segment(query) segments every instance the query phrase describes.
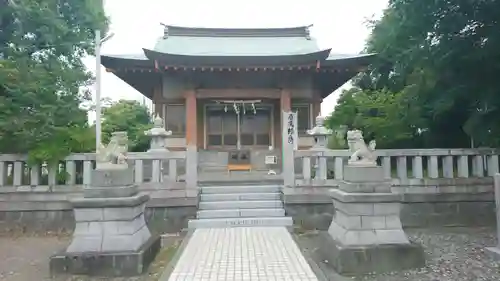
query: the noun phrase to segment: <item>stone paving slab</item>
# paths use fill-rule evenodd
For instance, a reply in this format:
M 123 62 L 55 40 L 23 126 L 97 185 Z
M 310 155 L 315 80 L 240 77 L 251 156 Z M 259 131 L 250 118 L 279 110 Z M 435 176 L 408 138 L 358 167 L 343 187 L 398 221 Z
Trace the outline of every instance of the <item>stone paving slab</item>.
M 228 281 L 245 280 L 252 281 L 256 280 L 275 281 L 279 280 L 294 281 L 314 281 L 318 280 L 288 231 L 285 227 L 242 227 L 238 228 L 221 228 L 197 229 L 194 233 L 167 281 Z

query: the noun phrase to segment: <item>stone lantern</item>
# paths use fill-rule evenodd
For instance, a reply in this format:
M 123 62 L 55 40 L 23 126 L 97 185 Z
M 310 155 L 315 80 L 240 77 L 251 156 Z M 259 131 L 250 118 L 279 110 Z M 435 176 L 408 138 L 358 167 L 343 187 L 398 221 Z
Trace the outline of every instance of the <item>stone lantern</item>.
M 307 131 L 308 134 L 314 137 L 315 143 L 311 149 L 311 150 L 316 151 L 323 151 L 327 150 L 328 138 L 333 132 L 329 129 L 324 126 L 324 117 L 318 115 L 315 120 L 316 125 L 312 129 Z M 314 179 L 327 179 L 327 158 L 318 156 L 317 160 L 315 166 L 314 164 L 315 172 Z
M 153 126 L 154 127 L 149 130 L 145 131 L 145 135 L 149 136 L 151 137 L 150 148 L 147 152 L 162 151 L 168 150 L 167 149 L 165 145 L 166 137 L 167 139 L 170 135 L 171 137 L 172 132 L 164 129 L 163 119 L 159 116 L 157 114 L 153 122 Z
M 330 129 L 327 129 L 324 125 L 324 117 L 318 115 L 315 120 L 315 127 L 314 127 L 310 130 L 308 130 L 308 134 L 314 137 L 315 143 L 313 147 L 310 149 L 316 150 L 320 150 L 327 149 L 328 137 L 329 136 L 333 133 Z

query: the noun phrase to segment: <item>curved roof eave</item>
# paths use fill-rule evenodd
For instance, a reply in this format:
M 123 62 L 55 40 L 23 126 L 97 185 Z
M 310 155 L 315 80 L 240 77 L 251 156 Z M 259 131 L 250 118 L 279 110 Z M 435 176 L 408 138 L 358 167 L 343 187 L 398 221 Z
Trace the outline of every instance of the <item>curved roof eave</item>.
M 372 63 L 375 58 L 376 58 L 377 54 L 373 53 L 371 54 L 348 55 L 337 55 L 333 54 L 328 57 L 323 63 L 322 61 L 322 66 L 338 66 L 340 67 L 354 65 L 368 65 Z
M 165 53 L 147 49 L 143 49 L 145 56 L 149 59 L 155 61 L 155 60 L 168 65 L 187 66 L 220 66 L 218 65 L 251 66 L 264 65 L 271 66 L 304 65 L 313 64 L 319 61 L 325 61 L 330 53 L 331 49 L 328 49 L 316 52 L 302 54 L 288 55 L 239 56 L 196 56 L 184 55 Z
M 151 67 L 155 64 L 147 58 L 144 54 L 138 54 L 136 55 L 101 55 L 101 64 L 107 68 L 138 67 Z

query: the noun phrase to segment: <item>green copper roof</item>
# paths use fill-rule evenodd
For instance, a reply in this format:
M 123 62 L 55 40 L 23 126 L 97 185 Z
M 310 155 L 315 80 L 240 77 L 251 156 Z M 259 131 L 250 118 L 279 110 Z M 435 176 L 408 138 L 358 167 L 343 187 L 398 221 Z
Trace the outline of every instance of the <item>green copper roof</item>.
M 205 28 L 191 28 L 171 26 L 165 26 L 164 36 L 158 40 L 153 50 L 157 52 L 179 55 L 194 56 L 265 56 L 298 55 L 312 53 L 320 51 L 315 40 L 309 36 L 308 27 L 281 28 L 259 29 L 227 29 Z
M 309 26 L 284 28 L 197 28 L 165 25 L 164 36 L 159 39 L 152 50 L 144 49 L 142 54 L 132 55 L 103 56 L 103 64 L 107 64 L 112 67 L 122 59 L 124 64 L 144 65 L 148 59 L 153 61 L 157 60 L 162 61 L 167 65 L 208 65 L 219 65 L 245 64 L 239 66 L 250 66 L 249 59 L 257 65 L 263 64 L 276 65 L 286 64 L 293 65 L 299 62 L 304 63 L 310 59 L 312 64 L 322 60 L 322 66 L 330 66 L 343 67 L 351 65 L 364 65 L 369 64 L 374 56 L 373 54 L 350 55 L 342 54 L 331 54 L 329 49 L 321 50 L 314 39 L 309 36 Z
M 271 55 L 261 56 L 256 55 L 250 56 L 246 55 L 242 56 L 223 56 L 219 55 L 215 56 L 202 56 L 182 55 L 152 51 L 154 50 L 143 49 L 147 58 L 160 64 L 160 65 L 173 66 L 195 67 L 199 66 L 212 67 L 231 67 L 253 67 L 264 66 L 262 67 L 276 66 L 287 67 L 295 65 L 304 66 L 304 65 L 315 66 L 317 65 L 318 61 L 324 61 L 328 56 L 331 50 L 326 50 L 310 53 L 295 55 Z
M 193 28 L 170 26 L 166 26 L 164 36 L 158 40 L 153 50 L 143 49 L 141 53 L 128 55 L 101 55 L 101 62 L 107 68 L 114 70 L 114 74 L 150 98 L 152 98 L 153 88 L 160 83 L 162 75 L 166 75 L 163 70 L 175 70 L 179 67 L 191 70 L 202 69 L 197 75 L 203 75 L 203 67 L 219 68 L 219 70 L 226 68 L 251 67 L 266 69 L 266 67 L 291 70 L 295 67 L 314 70 L 305 75 L 312 75 L 314 80 L 314 87 L 320 90 L 322 97 L 326 96 L 350 79 L 363 68 L 371 64 L 376 54 L 359 54 L 355 55 L 337 54 L 332 54 L 329 49 L 323 50 L 319 48 L 315 40 L 309 36 L 309 27 L 276 28 L 264 29 L 233 29 Z

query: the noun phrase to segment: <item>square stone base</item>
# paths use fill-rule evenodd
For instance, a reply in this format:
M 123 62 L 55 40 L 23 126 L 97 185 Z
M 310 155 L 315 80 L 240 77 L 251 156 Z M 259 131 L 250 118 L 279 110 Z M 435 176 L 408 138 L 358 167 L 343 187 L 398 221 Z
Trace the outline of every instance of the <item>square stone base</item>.
M 391 245 L 391 244 L 367 246 L 343 246 L 333 240 L 327 232 L 321 232 L 319 235 L 320 240 L 318 244 L 322 246 L 318 249 L 321 258 L 325 260 L 341 275 L 353 276 L 374 273 L 379 273 L 424 267 L 425 265 L 425 255 L 422 247 L 415 244 L 401 244 Z
M 387 181 L 384 175 L 383 167 L 374 165 L 375 166 L 367 166 L 345 165 L 343 172 L 343 180 L 348 182 L 365 183 L 382 182 Z
M 493 259 L 497 261 L 500 261 L 500 247 L 487 247 L 485 252 Z
M 133 252 L 99 252 L 69 253 L 65 252 L 55 255 L 50 258 L 50 272 L 52 276 L 59 274 L 69 274 L 95 276 L 117 277 L 118 276 L 135 276 L 144 273 L 159 251 L 161 247 L 161 240 L 159 236 L 153 236 L 137 251 Z
M 84 187 L 83 192 L 85 198 L 115 198 L 130 197 L 138 194 L 138 185 L 127 185 L 125 186 L 92 186 Z

